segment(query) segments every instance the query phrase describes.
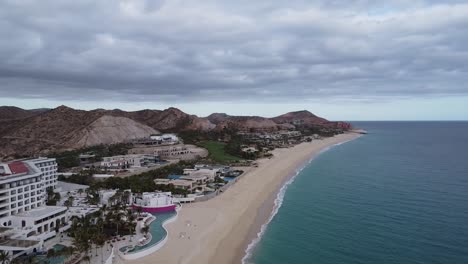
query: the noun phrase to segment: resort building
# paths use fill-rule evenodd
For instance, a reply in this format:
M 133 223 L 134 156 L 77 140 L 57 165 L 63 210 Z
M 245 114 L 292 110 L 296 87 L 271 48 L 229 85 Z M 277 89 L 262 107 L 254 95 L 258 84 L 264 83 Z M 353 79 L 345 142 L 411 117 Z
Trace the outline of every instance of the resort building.
M 91 153 L 83 153 L 85 154 L 80 154 L 79 157 L 80 161 L 80 165 L 85 165 L 93 163 L 96 161 L 96 157 L 95 154 Z
M 181 145 L 182 146 L 176 146 L 160 148 L 155 150 L 155 154 L 160 156 L 161 158 L 166 159 L 175 159 L 185 155 L 189 155 L 190 153 L 189 149 L 185 146 Z
M 146 192 L 132 197 L 132 205 L 133 209 L 137 210 L 141 210 L 143 212 L 153 213 L 162 212 L 173 211 L 176 209 L 176 205 L 174 204 L 173 199 L 171 192 L 160 192 L 152 193 Z
M 161 145 L 155 146 L 137 146 L 128 151 L 132 154 L 137 154 L 141 155 L 146 154 L 159 156 L 162 160 L 189 160 L 207 156 L 208 152 L 207 150 L 194 145 L 176 144 L 178 145 L 165 146 Z
M 190 175 L 186 176 L 183 176 L 179 179 L 183 180 L 190 181 L 199 186 L 204 185 L 208 183 L 209 179 L 206 175 Z
M 123 170 L 127 169 L 131 167 L 138 167 L 136 168 L 146 167 L 156 163 L 160 161 L 159 155 L 141 154 L 130 154 L 128 155 L 123 155 L 108 157 L 104 157 L 100 163 L 100 167 L 105 169 L 114 171 Z
M 242 152 L 247 153 L 252 153 L 254 154 L 258 152 L 258 150 L 254 147 L 245 147 L 241 149 Z
M 57 183 L 57 165 L 55 159 L 41 158 L 36 159 L 15 161 L 8 163 L 0 163 L 0 250 L 9 251 L 12 257 L 16 257 L 25 253 L 41 250 L 44 241 L 55 236 L 58 232 L 62 232 L 69 228 L 68 222 L 69 218 L 66 207 L 58 206 L 46 206 L 47 188 L 56 189 Z
M 174 134 L 163 134 L 161 135 L 152 135 L 149 137 L 136 139 L 131 142 L 134 144 L 151 146 L 152 145 L 174 145 L 179 143 L 179 138 Z
M 192 181 L 183 180 L 179 179 L 169 180 L 171 179 L 155 179 L 154 182 L 157 185 L 167 185 L 171 184 L 176 188 L 182 189 L 187 191 L 192 192 L 194 188 L 194 185 Z
M 220 174 L 220 168 L 198 168 L 194 169 L 188 169 L 184 170 L 184 175 L 188 175 L 183 177 L 186 177 L 188 176 L 193 177 L 198 177 L 198 178 L 202 177 L 206 177 L 208 181 L 210 181 L 214 180 L 216 176 Z M 183 178 L 182 176 L 181 179 Z

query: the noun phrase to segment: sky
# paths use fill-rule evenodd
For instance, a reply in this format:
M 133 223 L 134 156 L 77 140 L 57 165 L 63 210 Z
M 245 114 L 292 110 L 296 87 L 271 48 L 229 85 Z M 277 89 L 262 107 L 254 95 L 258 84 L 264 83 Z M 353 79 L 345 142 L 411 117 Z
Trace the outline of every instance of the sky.
M 0 0 L 0 105 L 12 105 L 28 109 L 53 107 L 64 105 L 79 109 L 116 108 L 127 110 L 178 108 L 189 113 L 204 116 L 214 112 L 225 112 L 230 114 L 274 116 L 290 111 L 305 109 L 332 120 L 468 120 L 468 5 L 467 1 L 391 0 L 384 1 L 366 0 L 255 0 L 220 1 L 204 0 L 88 0 L 72 1 Z

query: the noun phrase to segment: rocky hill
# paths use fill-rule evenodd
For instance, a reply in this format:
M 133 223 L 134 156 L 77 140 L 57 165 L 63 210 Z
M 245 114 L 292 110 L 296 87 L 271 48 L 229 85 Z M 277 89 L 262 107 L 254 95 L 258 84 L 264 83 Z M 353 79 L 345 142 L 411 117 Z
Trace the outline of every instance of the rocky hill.
M 229 118 L 231 117 L 225 113 L 214 113 L 205 118 L 208 120 L 212 123 L 216 125 L 224 121 Z
M 300 111 L 291 112 L 272 118 L 272 120 L 279 124 L 286 123 L 294 123 L 306 125 L 315 125 L 328 123 L 329 121 L 323 118 L 317 116 L 308 111 L 304 110 Z
M 49 109 L 37 109 L 27 110 L 12 106 L 0 106 L 0 121 L 18 119 L 20 119 L 32 116 L 37 115 L 48 110 Z
M 268 131 L 277 131 L 286 128 L 288 128 L 283 125 L 279 124 L 275 122 L 271 119 L 257 116 L 225 116 L 222 120 L 220 119 L 214 121 L 217 122 L 215 129 L 220 130 L 226 129 L 242 131 L 246 132 L 261 131 L 265 132 Z
M 123 142 L 134 138 L 147 136 L 159 132 L 206 131 L 227 129 L 237 131 L 275 131 L 285 129 L 294 129 L 298 126 L 306 126 L 341 127 L 345 128 L 350 124 L 344 123 L 330 122 L 325 119 L 318 117 L 307 111 L 292 112 L 273 118 L 267 118 L 256 116 L 231 116 L 220 113 L 213 114 L 204 119 L 194 115 L 190 115 L 176 108 L 170 108 L 163 110 L 145 110 L 129 112 L 116 109 L 112 110 L 98 109 L 90 111 L 78 110 L 63 106 L 49 110 L 25 110 L 13 107 L 0 107 L 0 158 L 9 158 L 21 156 L 32 156 L 62 150 L 72 149 L 99 144 L 107 144 Z
M 113 144 L 127 141 L 133 139 L 140 138 L 159 133 L 160 132 L 146 125 L 137 122 L 129 118 L 106 115 L 104 115 L 80 131 L 71 138 L 67 144 L 73 148 L 78 148 L 91 146 L 101 144 Z
M 17 109 L 0 112 L 0 157 L 29 156 L 62 150 L 71 149 L 99 144 L 107 144 L 123 142 L 135 138 L 166 131 L 175 132 L 186 130 L 211 130 L 216 126 L 208 120 L 187 114 L 175 108 L 163 110 L 147 110 L 128 112 L 116 109 L 112 110 L 97 109 L 90 111 L 78 110 L 63 106 L 54 109 L 40 112 L 36 114 L 29 114 L 29 110 Z

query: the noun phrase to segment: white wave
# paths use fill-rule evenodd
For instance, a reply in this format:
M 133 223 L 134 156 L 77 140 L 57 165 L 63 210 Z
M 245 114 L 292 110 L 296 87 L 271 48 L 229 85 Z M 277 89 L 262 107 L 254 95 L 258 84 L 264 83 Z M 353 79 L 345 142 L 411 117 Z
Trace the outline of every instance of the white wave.
M 269 224 L 277 214 L 279 210 L 282 205 L 286 191 L 289 185 L 294 182 L 295 179 L 299 173 L 319 155 L 323 153 L 336 146 L 339 146 L 352 140 L 342 142 L 338 143 L 325 148 L 303 165 L 296 169 L 295 174 L 283 185 L 278 193 L 276 198 L 274 202 L 274 207 L 270 216 L 267 222 L 261 226 L 261 230 L 257 233 L 257 237 L 248 245 L 243 258 L 242 259 L 242 264 L 254 264 L 249 259 L 252 255 L 254 249 L 261 240 Z
M 283 185 L 278 193 L 276 198 L 274 202 L 274 207 L 267 222 L 261 226 L 260 230 L 257 234 L 257 236 L 247 247 L 245 251 L 245 255 L 242 259 L 242 264 L 252 264 L 247 260 L 252 256 L 253 250 L 258 243 L 259 243 L 269 224 L 273 219 L 276 215 L 278 213 L 279 209 L 282 205 L 287 188 L 291 183 L 293 183 L 298 174 L 313 160 L 311 159 L 306 163 L 302 166 L 295 170 L 295 174 Z

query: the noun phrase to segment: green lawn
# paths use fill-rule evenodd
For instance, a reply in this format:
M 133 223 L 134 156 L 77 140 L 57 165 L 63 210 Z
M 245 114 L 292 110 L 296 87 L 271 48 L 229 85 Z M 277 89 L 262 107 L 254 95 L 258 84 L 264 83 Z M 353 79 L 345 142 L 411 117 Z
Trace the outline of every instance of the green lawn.
M 225 152 L 224 148 L 226 144 L 221 142 L 213 141 L 204 141 L 199 143 L 199 145 L 208 150 L 209 154 L 209 159 L 210 157 L 213 161 L 222 163 L 227 162 L 231 162 L 240 160 L 244 160 L 242 158 L 231 155 Z

